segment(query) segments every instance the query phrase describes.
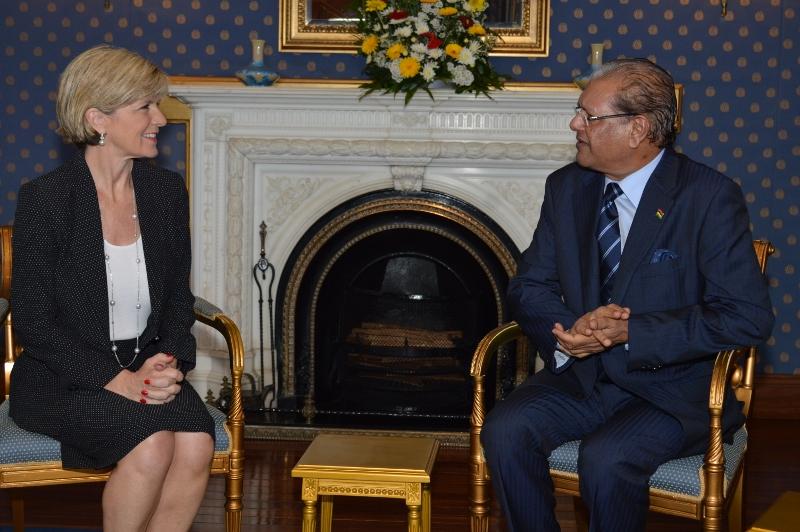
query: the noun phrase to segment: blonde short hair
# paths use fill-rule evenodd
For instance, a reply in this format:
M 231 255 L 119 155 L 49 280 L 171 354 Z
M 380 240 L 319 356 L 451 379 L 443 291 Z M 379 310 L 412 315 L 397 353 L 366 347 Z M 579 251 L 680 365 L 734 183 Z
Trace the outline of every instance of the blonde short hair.
M 108 115 L 119 108 L 141 99 L 152 99 L 157 101 L 167 95 L 168 81 L 166 74 L 155 65 L 137 53 L 121 48 L 105 45 L 100 45 L 85 51 L 73 59 L 60 76 L 56 107 L 59 124 L 58 132 L 64 140 L 79 145 L 98 144 L 99 134 L 86 121 L 85 114 L 88 109 L 95 108 Z

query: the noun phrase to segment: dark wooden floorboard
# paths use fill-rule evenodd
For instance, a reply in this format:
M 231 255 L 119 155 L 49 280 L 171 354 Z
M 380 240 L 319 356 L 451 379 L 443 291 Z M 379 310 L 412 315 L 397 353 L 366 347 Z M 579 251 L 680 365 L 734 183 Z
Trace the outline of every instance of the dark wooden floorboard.
M 300 480 L 290 478 L 290 471 L 307 446 L 308 442 L 248 440 L 246 444 L 245 507 L 243 518 L 243 531 L 297 532 L 301 527 Z M 745 521 L 748 526 L 785 490 L 800 490 L 800 422 L 774 420 L 751 420 L 745 495 Z M 100 498 L 103 484 L 85 484 L 81 485 L 24 489 L 28 526 L 70 526 L 101 527 Z M 468 530 L 468 453 L 466 449 L 441 448 L 434 470 L 432 482 L 433 512 L 432 529 L 437 532 L 463 532 Z M 334 531 L 351 532 L 400 532 L 406 530 L 406 508 L 400 500 L 348 497 L 334 498 Z M 224 529 L 224 478 L 212 477 L 204 502 L 192 528 L 192 532 L 218 532 Z M 691 521 L 651 514 L 647 532 L 682 532 L 698 528 Z M 559 496 L 557 510 L 563 531 L 573 531 L 575 526 L 571 499 Z M 0 493 L 0 524 L 10 524 L 10 500 L 7 492 L 3 489 Z M 491 531 L 505 530 L 496 504 L 492 510 Z

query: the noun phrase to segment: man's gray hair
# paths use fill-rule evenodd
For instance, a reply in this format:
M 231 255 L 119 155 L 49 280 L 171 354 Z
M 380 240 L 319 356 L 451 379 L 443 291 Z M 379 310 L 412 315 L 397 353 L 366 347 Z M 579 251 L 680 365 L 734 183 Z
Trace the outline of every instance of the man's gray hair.
M 612 60 L 604 64 L 592 74 L 590 80 L 613 77 L 620 79 L 620 88 L 611 101 L 617 113 L 629 113 L 646 116 L 650 124 L 649 140 L 661 148 L 669 146 L 674 142 L 676 133 L 676 122 L 677 105 L 673 78 L 666 70 L 647 59 L 641 58 L 624 58 Z

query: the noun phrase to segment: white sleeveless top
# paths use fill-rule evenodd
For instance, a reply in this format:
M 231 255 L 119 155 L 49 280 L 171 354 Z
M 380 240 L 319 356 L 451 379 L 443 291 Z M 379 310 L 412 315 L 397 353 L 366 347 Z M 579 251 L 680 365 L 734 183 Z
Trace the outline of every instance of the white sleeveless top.
M 109 301 L 112 296 L 111 272 L 113 276 L 114 318 L 114 331 L 111 330 L 111 309 L 109 303 L 109 335 L 114 340 L 134 339 L 143 332 L 152 309 L 151 304 L 147 274 L 141 236 L 134 243 L 122 246 L 113 245 L 104 240 L 104 250 L 109 259 L 106 265 L 106 273 Z M 139 293 L 138 299 L 141 306 L 139 310 L 137 323 L 137 246 L 140 260 L 138 285 Z

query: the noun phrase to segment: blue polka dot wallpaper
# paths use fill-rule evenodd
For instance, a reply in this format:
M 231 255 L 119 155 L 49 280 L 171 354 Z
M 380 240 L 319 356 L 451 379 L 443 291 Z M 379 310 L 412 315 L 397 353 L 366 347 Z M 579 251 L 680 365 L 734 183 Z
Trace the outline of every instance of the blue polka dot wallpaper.
M 680 151 L 727 174 L 741 185 L 749 207 L 755 237 L 771 239 L 777 249 L 768 266 L 772 299 L 777 319 L 773 333 L 762 353 L 758 371 L 766 373 L 800 374 L 800 282 L 797 275 L 800 192 L 800 0 L 732 0 L 723 19 L 719 0 L 551 0 L 549 56 L 544 58 L 496 57 L 491 60 L 496 70 L 518 81 L 565 82 L 587 69 L 591 43 L 604 43 L 604 58 L 646 56 L 667 69 L 684 88 L 683 127 L 676 144 Z M 285 53 L 278 52 L 278 0 L 4 0 L 0 9 L 0 88 L 0 224 L 12 223 L 18 186 L 59 165 L 73 150 L 58 140 L 54 107 L 58 74 L 75 55 L 92 46 L 104 42 L 134 49 L 159 64 L 169 75 L 232 76 L 251 61 L 250 38 L 265 39 L 265 65 L 285 78 L 360 79 L 364 58 L 349 54 Z M 183 169 L 181 149 L 171 147 L 165 154 L 174 168 Z M 178 126 L 166 144 L 178 146 L 185 133 Z

